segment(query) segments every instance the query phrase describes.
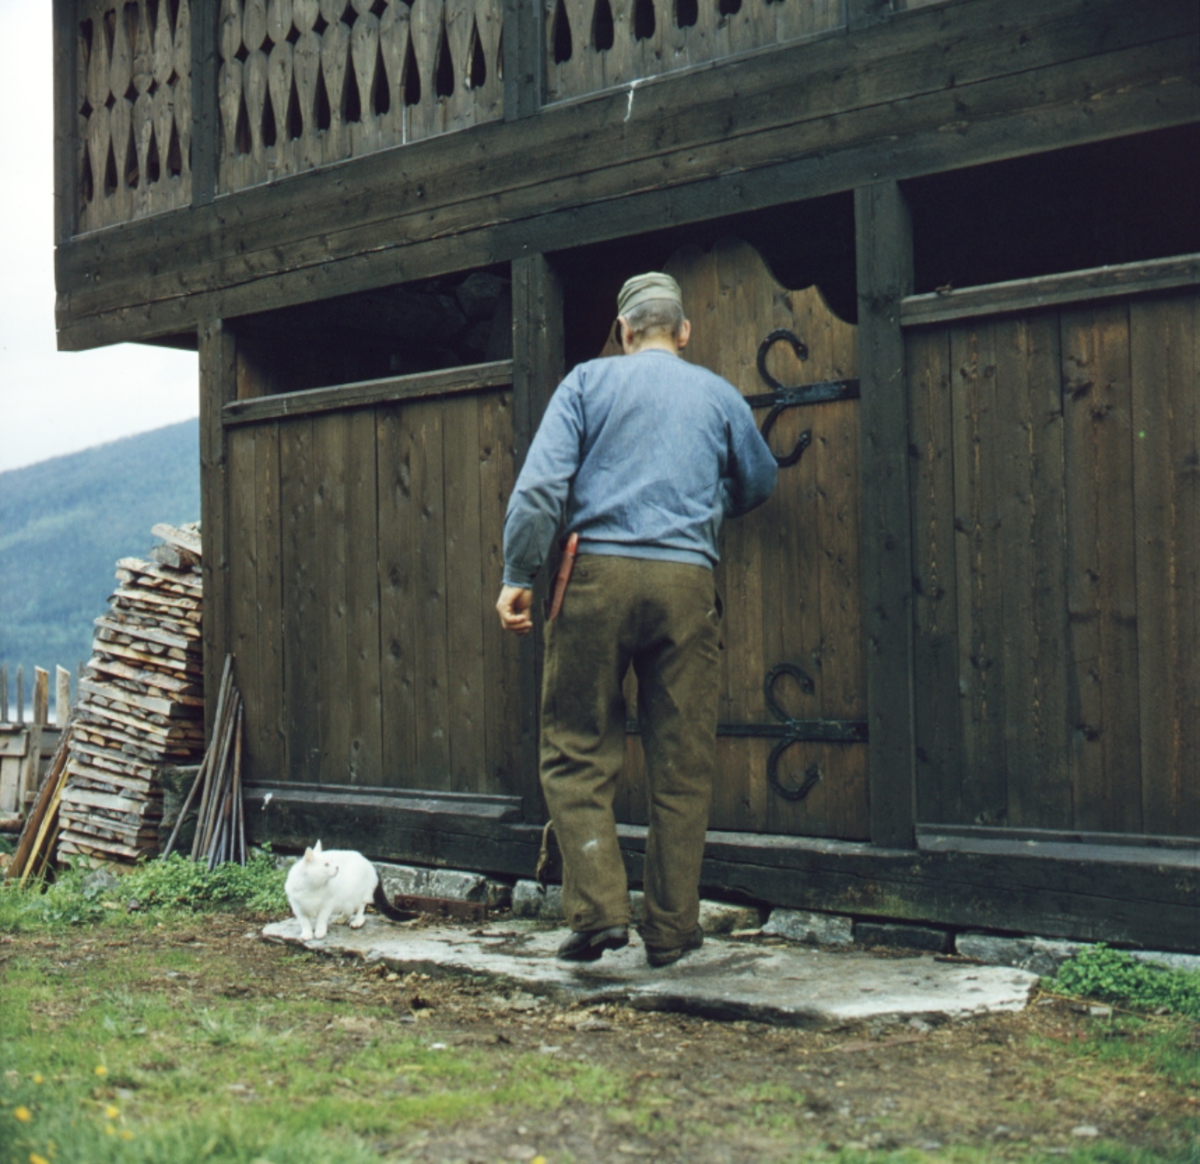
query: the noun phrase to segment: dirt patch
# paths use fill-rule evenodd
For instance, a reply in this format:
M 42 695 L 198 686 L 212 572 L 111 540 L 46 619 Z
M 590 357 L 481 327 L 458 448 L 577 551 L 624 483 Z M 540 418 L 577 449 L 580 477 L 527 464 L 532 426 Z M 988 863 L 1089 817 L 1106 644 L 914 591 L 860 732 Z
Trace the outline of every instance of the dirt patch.
M 1137 1051 L 1156 1036 L 1155 1025 L 1054 998 L 1040 997 L 1027 1011 L 931 1025 L 924 1021 L 854 1024 L 816 1032 L 639 1011 L 617 1005 L 567 1007 L 487 980 L 390 973 L 383 967 L 318 956 L 260 940 L 261 918 L 221 915 L 109 939 L 100 931 L 63 938 L 0 938 L 0 959 L 39 955 L 65 973 L 84 964 L 99 977 L 135 941 L 141 966 L 156 949 L 165 968 L 149 969 L 144 985 L 191 999 L 315 999 L 327 1005 L 304 1013 L 325 1055 L 396 1030 L 418 1031 L 428 1044 L 482 1050 L 485 1069 L 501 1074 L 529 1054 L 601 1067 L 606 1077 L 623 1081 L 619 1101 L 580 1102 L 455 1119 L 399 1143 L 376 1142 L 377 1149 L 417 1161 L 572 1160 L 588 1164 L 627 1156 L 704 1162 L 796 1159 L 798 1150 L 918 1148 L 936 1158 L 942 1148 L 969 1144 L 985 1150 L 985 1158 L 1027 1159 L 1034 1148 L 1054 1153 L 1104 1139 L 1181 1155 L 1199 1106 L 1194 1081 L 1165 1080 Z M 53 1019 L 69 1022 L 72 1002 L 63 998 Z M 397 1086 L 391 1077 L 379 1081 L 381 1091 Z

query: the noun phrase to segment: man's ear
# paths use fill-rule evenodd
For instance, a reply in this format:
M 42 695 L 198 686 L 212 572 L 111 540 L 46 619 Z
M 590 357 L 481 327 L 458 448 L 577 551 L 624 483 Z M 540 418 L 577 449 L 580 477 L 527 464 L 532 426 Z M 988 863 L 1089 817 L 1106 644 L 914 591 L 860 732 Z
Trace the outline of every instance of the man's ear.
M 691 321 L 685 318 L 681 325 L 677 338 L 677 347 L 682 351 L 687 345 L 690 339 L 691 333 Z
M 617 319 L 617 340 L 622 352 L 627 354 L 629 345 L 630 331 L 629 326 L 625 317 L 619 316 Z

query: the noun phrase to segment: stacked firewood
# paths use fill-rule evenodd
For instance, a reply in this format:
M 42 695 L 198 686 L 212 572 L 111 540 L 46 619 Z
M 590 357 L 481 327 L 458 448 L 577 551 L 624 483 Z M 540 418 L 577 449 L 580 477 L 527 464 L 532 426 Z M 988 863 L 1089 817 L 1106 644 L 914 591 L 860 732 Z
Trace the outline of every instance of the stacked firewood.
M 201 631 L 202 601 L 199 530 L 194 526 L 156 525 L 152 532 L 164 542 L 150 550 L 151 561 L 120 559 L 116 574 L 120 584 L 112 596 L 107 614 L 96 620 L 93 654 L 79 685 L 62 798 L 58 855 L 129 861 L 157 852 L 163 796 L 158 773 L 164 764 L 184 765 L 197 761 L 204 751 L 204 709 Z

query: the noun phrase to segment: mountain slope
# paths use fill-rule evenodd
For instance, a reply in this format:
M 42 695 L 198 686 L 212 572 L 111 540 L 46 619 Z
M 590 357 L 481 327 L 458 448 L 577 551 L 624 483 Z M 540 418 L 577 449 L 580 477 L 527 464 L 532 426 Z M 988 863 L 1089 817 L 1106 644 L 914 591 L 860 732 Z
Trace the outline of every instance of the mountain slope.
M 144 556 L 156 541 L 149 530 L 158 522 L 178 524 L 199 519 L 199 466 L 198 421 L 191 420 L 0 474 L 0 664 L 8 664 L 11 702 L 15 697 L 16 665 L 24 665 L 28 704 L 33 664 L 52 670 L 57 663 L 73 671 L 90 655 L 94 619 L 103 614 L 114 585 L 114 568 L 118 557 Z

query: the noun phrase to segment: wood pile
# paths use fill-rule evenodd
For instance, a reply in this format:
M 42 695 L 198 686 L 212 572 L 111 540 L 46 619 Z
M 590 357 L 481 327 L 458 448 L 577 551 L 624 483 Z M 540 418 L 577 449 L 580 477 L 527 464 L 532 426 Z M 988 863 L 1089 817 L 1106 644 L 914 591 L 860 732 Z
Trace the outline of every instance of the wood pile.
M 80 856 L 105 860 L 131 861 L 157 852 L 163 793 L 157 776 L 160 765 L 193 763 L 204 751 L 204 707 L 201 630 L 202 600 L 200 535 L 196 526 L 155 525 L 152 532 L 164 541 L 150 552 L 151 562 L 129 557 L 117 562 L 118 587 L 111 597 L 108 613 L 97 620 L 92 657 L 79 684 L 60 810 L 59 856 Z

